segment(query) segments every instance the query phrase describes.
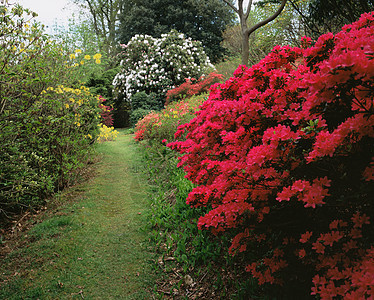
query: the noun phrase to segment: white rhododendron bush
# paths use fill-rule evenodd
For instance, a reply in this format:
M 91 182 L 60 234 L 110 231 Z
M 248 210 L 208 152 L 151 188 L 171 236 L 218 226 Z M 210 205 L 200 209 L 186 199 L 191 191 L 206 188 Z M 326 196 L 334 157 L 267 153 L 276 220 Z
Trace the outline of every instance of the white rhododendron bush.
M 118 98 L 130 100 L 131 96 L 140 92 L 144 92 L 149 95 L 154 94 L 160 96 L 164 96 L 168 90 L 185 82 L 185 78 L 198 78 L 210 72 L 214 68 L 204 51 L 201 42 L 197 41 L 193 41 L 174 30 L 167 34 L 163 34 L 160 38 L 156 38 L 146 35 L 135 35 L 126 45 L 122 45 L 123 49 L 121 56 L 121 70 L 115 77 L 113 82 Z

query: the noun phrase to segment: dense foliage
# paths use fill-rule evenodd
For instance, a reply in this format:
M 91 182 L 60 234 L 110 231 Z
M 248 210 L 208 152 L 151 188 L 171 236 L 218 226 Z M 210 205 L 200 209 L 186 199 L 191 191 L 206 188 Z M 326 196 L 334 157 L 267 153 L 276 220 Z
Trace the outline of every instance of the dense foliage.
M 88 158 L 89 146 L 95 139 L 99 117 L 98 99 L 91 94 L 88 89 L 79 83 L 77 69 L 81 64 L 76 62 L 75 54 L 65 52 L 56 42 L 50 41 L 48 36 L 44 35 L 38 24 L 31 23 L 32 13 L 18 5 L 9 7 L 2 5 L 0 9 L 0 80 L 1 84 L 0 95 L 0 204 L 0 213 L 1 217 L 13 210 L 40 205 L 46 197 L 55 191 L 76 181 L 80 176 L 80 171 Z M 88 60 L 82 57 L 80 60 L 83 64 Z
M 113 99 L 113 88 L 112 83 L 115 76 L 118 72 L 117 64 L 120 62 L 113 57 L 114 51 L 119 49 L 119 45 L 108 54 L 108 40 L 101 35 L 97 36 L 91 20 L 88 18 L 83 9 L 78 15 L 73 18 L 69 19 L 68 27 L 54 27 L 50 36 L 53 40 L 57 40 L 65 52 L 71 53 L 71 59 L 76 61 L 80 68 L 76 68 L 77 77 L 85 86 L 90 88 L 90 93 L 102 96 L 106 101 L 106 105 L 116 109 L 110 112 L 114 115 L 120 113 L 115 106 Z
M 361 1 L 353 0 L 311 0 L 309 7 L 309 14 L 308 19 L 309 25 L 312 28 L 316 26 L 320 26 L 324 29 L 334 32 L 340 29 L 343 25 L 351 23 L 358 19 L 362 13 L 369 12 L 374 10 L 374 0 L 359 0 Z
M 170 143 L 169 147 L 183 154 L 179 164 L 187 172 L 187 176 L 196 186 L 188 196 L 187 203 L 195 207 L 207 207 L 212 209 L 198 220 L 198 227 L 219 234 L 226 231 L 237 233 L 229 250 L 234 255 L 245 255 L 248 262 L 246 269 L 262 284 L 280 284 L 280 289 L 272 288 L 271 292 L 290 297 L 307 298 L 310 291 L 324 300 L 343 295 L 346 299 L 361 299 L 373 297 L 374 242 L 371 223 L 374 216 L 373 196 L 374 192 L 374 39 L 374 13 L 363 15 L 361 19 L 334 35 L 330 33 L 321 36 L 312 47 L 308 38 L 303 39 L 303 48 L 277 47 L 263 60 L 249 69 L 242 65 L 226 83 L 217 85 L 192 121 L 179 127 L 176 137 L 187 134 L 186 139 Z
M 143 36 L 136 35 L 127 45 L 123 45 L 124 50 L 122 53 L 121 70 L 115 77 L 113 82 L 117 96 L 118 101 L 130 101 L 135 94 L 142 92 L 150 96 L 155 102 L 155 107 L 148 108 L 156 110 L 164 106 L 165 95 L 168 90 L 183 83 L 186 78 L 198 78 L 207 73 L 213 68 L 207 56 L 203 50 L 200 42 L 194 41 L 175 31 L 172 31 L 168 34 L 161 35 L 163 36 L 157 39 L 147 35 Z M 133 107 L 134 110 L 140 107 Z
M 124 6 L 123 10 L 127 12 L 122 14 L 120 20 L 120 39 L 123 43 L 127 43 L 136 34 L 142 35 L 146 34 L 158 37 L 169 32 L 173 29 L 185 34 L 188 37 L 201 42 L 206 52 L 213 62 L 217 61 L 224 53 L 224 49 L 221 45 L 222 39 L 222 33 L 228 25 L 232 24 L 234 20 L 234 13 L 220 0 L 206 0 L 202 1 L 198 0 L 159 0 L 143 1 L 133 0 L 131 1 L 124 1 Z

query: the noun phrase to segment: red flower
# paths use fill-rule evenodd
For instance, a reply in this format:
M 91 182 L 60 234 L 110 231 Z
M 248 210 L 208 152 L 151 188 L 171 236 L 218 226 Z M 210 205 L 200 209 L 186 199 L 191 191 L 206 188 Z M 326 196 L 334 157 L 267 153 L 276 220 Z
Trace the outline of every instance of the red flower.
M 305 249 L 301 249 L 301 251 L 300 249 L 298 253 L 299 257 L 300 258 L 304 258 L 306 256 L 306 252 Z
M 318 242 L 316 242 L 311 245 L 313 245 L 312 249 L 313 249 L 317 252 L 315 253 L 319 253 L 324 254 L 325 246 L 324 246 L 320 243 Z
M 313 47 L 305 49 L 278 46 L 260 62 L 252 67 L 240 66 L 229 80 L 212 88 L 208 99 L 189 123 L 180 127 L 175 136 L 180 140 L 168 145 L 181 154 L 179 165 L 184 168 L 187 177 L 196 186 L 188 196 L 187 203 L 195 207 L 204 206 L 209 211 L 199 219 L 198 228 L 211 230 L 215 235 L 232 229 L 240 232 L 250 228 L 250 235 L 234 237 L 229 252 L 244 251 L 255 261 L 246 268 L 261 283 L 280 283 L 278 270 L 294 262 L 282 259 L 296 254 L 309 270 L 315 268 L 312 293 L 323 299 L 348 297 L 362 299 L 371 297 L 372 258 L 365 247 L 374 243 L 374 239 L 366 229 L 372 216 L 373 175 L 374 119 L 373 105 L 374 77 L 374 38 L 374 12 L 363 16 L 361 20 L 345 28 L 336 35 L 329 33 L 320 37 Z M 349 212 L 364 210 L 367 214 L 355 214 L 349 221 Z M 295 232 L 298 227 L 303 233 L 299 239 Z M 284 256 L 274 251 L 283 248 Z M 305 246 L 300 251 L 297 240 Z M 310 246 L 314 250 L 305 257 Z M 310 44 L 310 39 L 304 39 L 304 44 Z M 312 242 L 312 231 L 315 238 Z
M 309 240 L 313 233 L 308 231 L 306 233 L 302 234 L 300 240 L 298 240 L 302 243 L 305 243 Z

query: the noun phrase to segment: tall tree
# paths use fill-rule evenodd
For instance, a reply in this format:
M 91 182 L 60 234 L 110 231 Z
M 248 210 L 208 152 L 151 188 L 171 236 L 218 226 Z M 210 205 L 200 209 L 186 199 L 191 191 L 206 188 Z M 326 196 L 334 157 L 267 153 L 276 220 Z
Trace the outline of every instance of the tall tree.
M 230 0 L 223 0 L 238 16 L 240 21 L 242 40 L 242 64 L 246 65 L 248 64 L 250 47 L 249 49 L 249 39 L 251 34 L 258 29 L 263 26 L 274 20 L 282 11 L 286 4 L 287 0 L 282 0 L 277 10 L 272 15 L 248 28 L 248 20 L 252 8 L 253 0 L 248 0 L 248 3 L 245 9 L 244 4 L 244 0 L 237 0 L 238 6 L 237 8 Z
M 235 18 L 235 14 L 220 0 L 151 0 L 147 1 L 137 0 L 124 0 L 122 9 L 125 13 L 121 15 L 119 31 L 121 43 L 127 43 L 135 34 L 147 34 L 159 38 L 161 34 L 168 33 L 172 28 L 193 39 L 201 41 L 206 52 L 213 62 L 218 61 L 225 51 L 221 45 L 222 39 L 222 33 L 228 25 L 234 24 Z
M 103 43 L 104 51 L 110 55 L 116 54 L 116 26 L 118 25 L 119 17 L 121 13 L 122 4 L 123 0 L 71 0 L 75 3 L 79 5 L 88 10 L 90 15 L 90 19 L 95 32 L 98 38 L 102 39 Z
M 272 22 L 260 28 L 251 34 L 249 38 L 249 55 L 248 66 L 258 63 L 262 59 L 277 45 L 284 45 L 299 46 L 301 37 L 306 35 L 306 29 L 301 17 L 294 9 L 289 0 L 285 6 L 281 14 Z M 279 1 L 273 0 L 267 0 L 265 1 L 257 1 L 253 7 L 248 18 L 248 28 L 264 19 L 278 9 L 279 5 Z M 223 34 L 224 38 L 223 45 L 229 50 L 232 55 L 237 56 L 242 55 L 242 37 L 240 23 L 227 28 Z M 294 0 L 298 4 L 301 12 L 307 12 L 309 0 Z

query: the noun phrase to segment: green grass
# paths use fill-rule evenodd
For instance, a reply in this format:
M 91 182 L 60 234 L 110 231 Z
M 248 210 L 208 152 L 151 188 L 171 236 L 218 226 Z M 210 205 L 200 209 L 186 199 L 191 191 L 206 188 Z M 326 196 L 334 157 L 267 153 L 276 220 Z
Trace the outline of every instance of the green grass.
M 68 201 L 54 213 L 32 227 L 21 239 L 24 246 L 13 251 L 0 263 L 0 299 L 83 299 L 144 299 L 150 299 L 154 280 L 154 274 L 148 234 L 144 229 L 148 207 L 148 199 L 146 181 L 141 172 L 137 172 L 142 168 L 131 136 L 122 131 L 115 142 L 107 142 L 98 146 L 98 151 L 104 154 L 92 180 L 76 188 L 79 195 L 74 201 Z M 65 196 L 61 195 L 60 202 Z
M 248 279 L 248 275 L 245 271 L 246 262 L 239 256 L 233 257 L 227 253 L 231 243 L 231 239 L 235 234 L 220 235 L 219 239 L 206 230 L 198 230 L 197 224 L 199 217 L 205 215 L 210 208 L 193 208 L 186 204 L 186 199 L 194 185 L 186 179 L 184 171 L 177 167 L 177 160 L 174 153 L 168 148 L 156 143 L 144 143 L 142 148 L 145 161 L 148 165 L 148 171 L 152 184 L 153 191 L 151 199 L 152 203 L 149 218 L 151 241 L 155 244 L 154 248 L 157 252 L 159 261 L 163 262 L 159 267 L 164 276 L 159 278 L 157 286 L 162 288 L 157 291 L 166 291 L 179 299 L 191 299 L 189 293 L 195 293 L 198 299 L 265 299 L 257 297 L 258 287 L 255 281 Z M 196 285 L 192 287 L 185 286 L 184 279 L 187 275 L 192 277 Z M 161 293 L 154 293 L 161 299 L 168 299 Z M 167 260 L 172 257 L 172 261 Z
M 241 63 L 241 58 L 239 57 L 229 57 L 220 63 L 215 66 L 217 70 L 218 73 L 224 75 L 224 81 L 228 80 L 231 76 L 232 77 L 234 72 L 238 67 Z

